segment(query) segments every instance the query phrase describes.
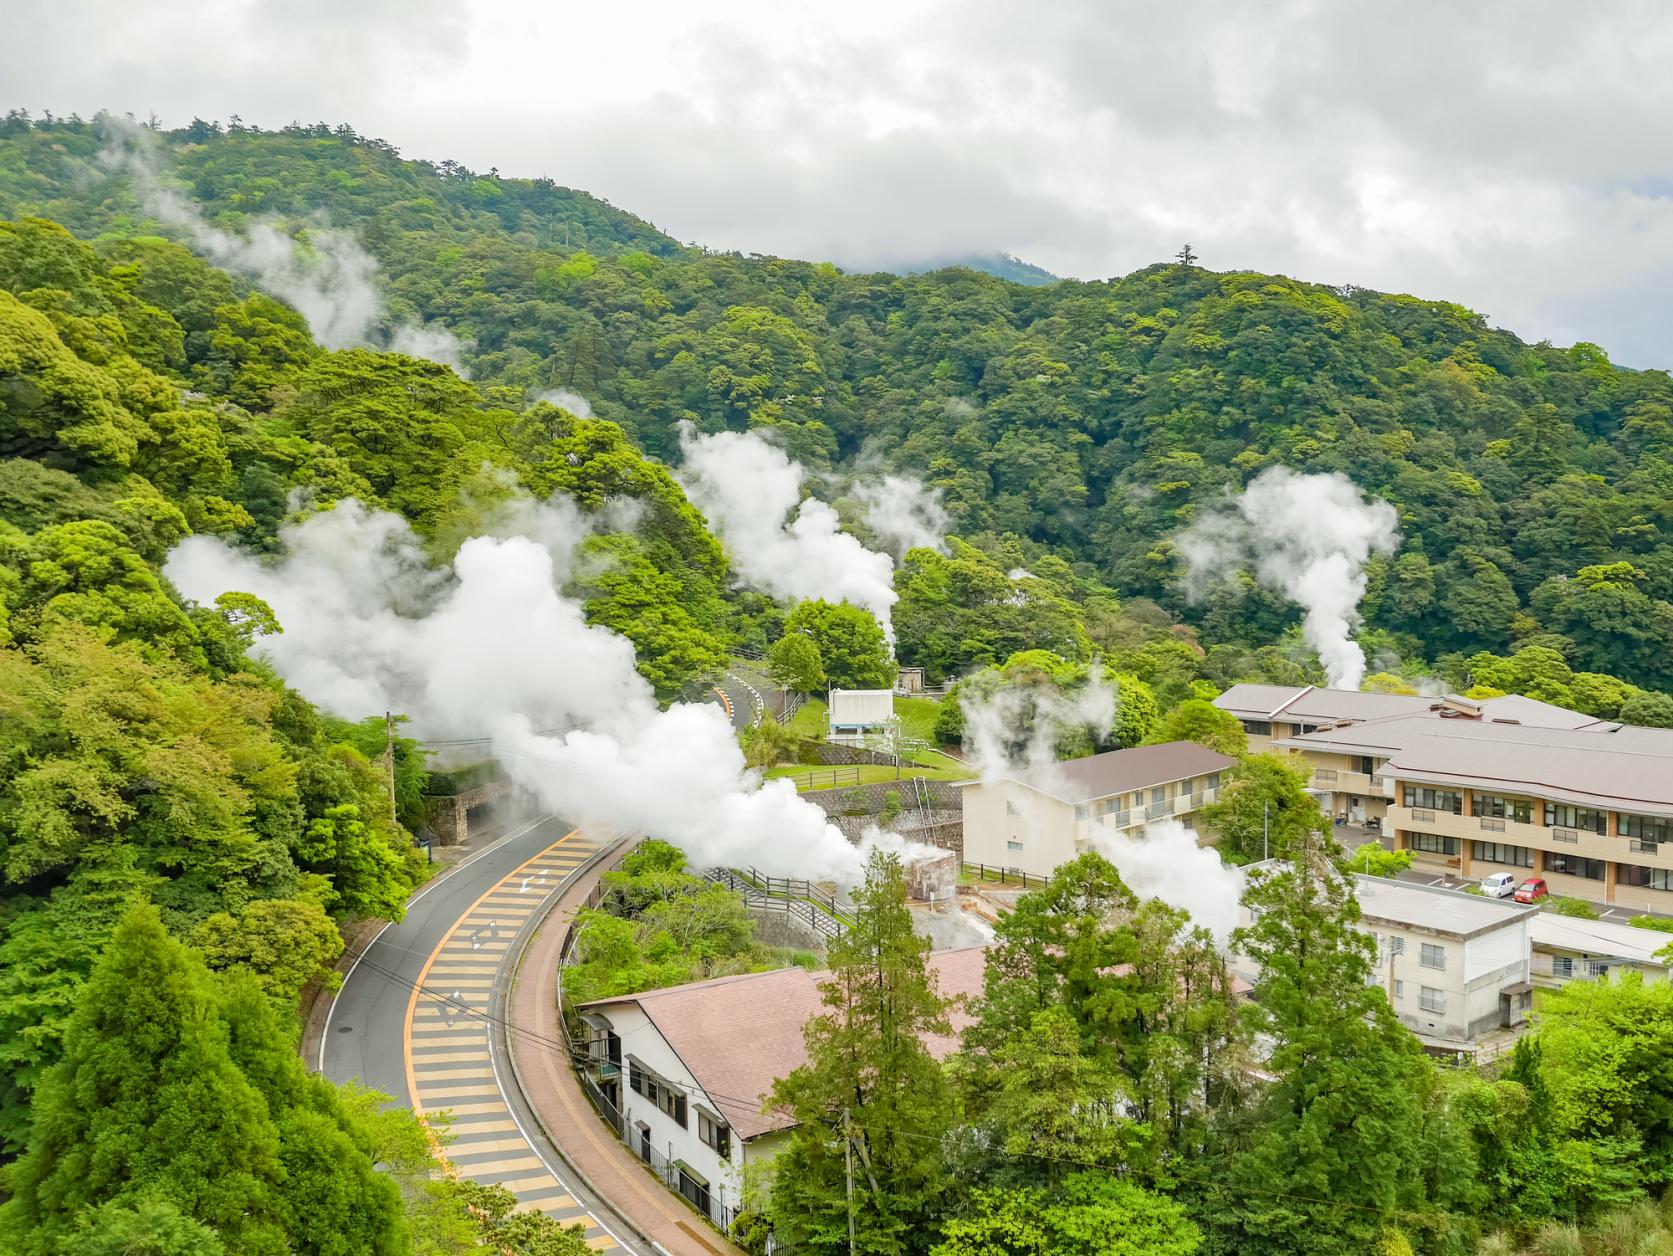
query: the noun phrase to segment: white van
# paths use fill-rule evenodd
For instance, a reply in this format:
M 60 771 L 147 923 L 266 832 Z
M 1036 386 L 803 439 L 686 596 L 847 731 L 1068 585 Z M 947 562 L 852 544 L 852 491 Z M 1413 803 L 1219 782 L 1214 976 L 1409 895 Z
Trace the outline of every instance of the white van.
M 1482 895 L 1493 898 L 1506 898 L 1514 895 L 1518 882 L 1516 874 L 1506 872 L 1488 875 L 1480 881 L 1479 886 Z

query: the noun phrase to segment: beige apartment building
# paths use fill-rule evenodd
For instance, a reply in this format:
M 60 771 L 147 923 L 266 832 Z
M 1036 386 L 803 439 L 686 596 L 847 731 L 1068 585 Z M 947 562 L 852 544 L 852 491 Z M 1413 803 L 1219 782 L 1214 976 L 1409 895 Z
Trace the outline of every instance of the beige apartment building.
M 1552 893 L 1673 913 L 1673 730 L 1642 728 L 1603 721 L 1521 697 L 1484 700 L 1406 698 L 1407 712 L 1353 717 L 1355 697 L 1386 699 L 1389 695 L 1344 695 L 1335 699 L 1299 698 L 1271 711 L 1269 745 L 1299 753 L 1313 769 L 1313 787 L 1328 795 L 1334 811 L 1353 820 L 1379 818 L 1395 848 L 1413 851 L 1414 865 L 1468 880 L 1501 871 L 1546 878 Z M 1277 689 L 1269 686 L 1236 686 L 1215 703 L 1237 715 L 1268 697 L 1239 692 Z M 1306 729 L 1293 712 L 1321 709 L 1328 703 L 1343 716 Z M 1366 704 L 1361 710 L 1384 710 L 1386 703 Z
M 1081 853 L 1094 836 L 1121 837 L 1135 834 L 1151 823 L 1170 818 L 1194 828 L 1193 813 L 1216 799 L 1222 772 L 1234 765 L 1234 759 L 1192 742 L 1179 741 L 1094 755 L 995 780 L 961 782 L 964 860 L 1049 878 L 1054 868 Z

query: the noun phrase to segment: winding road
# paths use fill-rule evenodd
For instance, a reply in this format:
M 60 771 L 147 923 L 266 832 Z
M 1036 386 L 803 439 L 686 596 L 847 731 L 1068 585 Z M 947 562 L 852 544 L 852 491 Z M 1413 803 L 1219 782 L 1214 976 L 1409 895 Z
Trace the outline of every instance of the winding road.
M 587 1228 L 588 1245 L 602 1251 L 644 1252 L 604 1203 L 588 1196 L 561 1164 L 528 1112 L 493 1033 L 522 927 L 540 917 L 542 907 L 601 847 L 553 816 L 521 825 L 424 888 L 410 903 L 404 920 L 385 927 L 354 963 L 325 1022 L 320 1070 L 337 1083 L 356 1079 L 422 1114 L 451 1116 L 445 1156 L 461 1176 L 510 1188 L 523 1206 Z

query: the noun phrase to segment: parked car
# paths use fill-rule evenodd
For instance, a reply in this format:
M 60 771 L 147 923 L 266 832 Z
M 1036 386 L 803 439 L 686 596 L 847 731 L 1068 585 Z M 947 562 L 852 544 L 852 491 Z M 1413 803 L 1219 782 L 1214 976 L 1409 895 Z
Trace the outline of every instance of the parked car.
M 1517 889 L 1517 879 L 1515 875 L 1507 872 L 1491 874 L 1483 878 L 1478 885 L 1483 896 L 1499 899 L 1513 896 Z
M 1522 904 L 1531 904 L 1548 897 L 1549 893 L 1546 881 L 1542 878 L 1527 878 L 1516 888 L 1513 901 Z

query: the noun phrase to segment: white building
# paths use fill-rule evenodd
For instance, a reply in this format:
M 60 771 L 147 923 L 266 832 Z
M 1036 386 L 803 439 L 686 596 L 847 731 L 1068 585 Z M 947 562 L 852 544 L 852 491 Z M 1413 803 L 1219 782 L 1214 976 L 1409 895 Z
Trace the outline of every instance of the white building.
M 1080 854 L 1094 837 L 1130 837 L 1157 820 L 1174 819 L 1193 828 L 1193 812 L 1217 799 L 1221 773 L 1233 766 L 1236 760 L 1193 742 L 1180 741 L 1104 753 L 1051 765 L 1044 769 L 988 781 L 960 782 L 965 860 L 1048 878 L 1056 867 Z
M 834 689 L 828 692 L 827 720 L 827 740 L 833 743 L 864 747 L 869 740 L 887 732 L 894 718 L 894 691 L 889 689 L 863 690 Z
M 1521 1025 L 1532 1005 L 1531 924 L 1539 909 L 1396 880 L 1355 875 L 1355 889 L 1362 915 L 1359 928 L 1375 937 L 1378 947 L 1374 980 L 1385 990 L 1399 1019 L 1429 1047 L 1450 1050 L 1470 1050 L 1493 1030 Z M 1258 974 L 1247 956 L 1234 958 L 1241 975 L 1252 982 Z M 1239 922 L 1250 923 L 1249 909 L 1242 907 Z
M 1533 979 L 1536 985 L 1555 987 L 1577 979 L 1618 979 L 1624 972 L 1639 972 L 1646 982 L 1667 980 L 1669 964 L 1656 953 L 1673 943 L 1673 935 L 1602 920 L 1587 920 L 1545 911 L 1535 916 L 1531 923 L 1533 955 Z
M 817 985 L 829 975 L 794 968 L 722 978 L 587 1003 L 579 1011 L 590 1030 L 588 1084 L 620 1137 L 672 1188 L 723 1229 L 741 1205 L 745 1167 L 769 1160 L 782 1146 L 793 1123 L 785 1113 L 763 1113 L 762 1104 L 774 1083 L 807 1061 L 803 1030 L 807 1021 L 824 1012 Z M 940 993 L 948 998 L 981 994 L 985 953 L 981 947 L 932 953 L 928 962 Z M 957 1048 L 957 1034 L 972 1020 L 959 1006 L 949 1013 L 954 1035 L 929 1039 L 927 1045 L 938 1060 Z

